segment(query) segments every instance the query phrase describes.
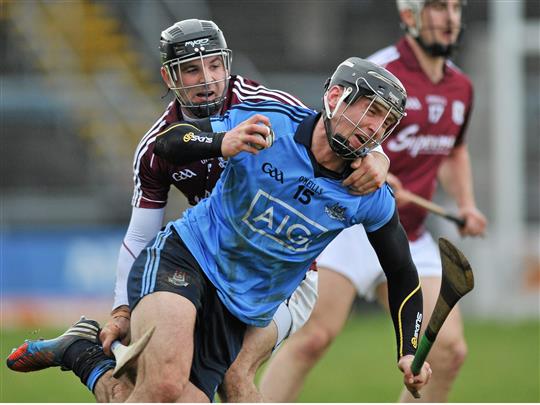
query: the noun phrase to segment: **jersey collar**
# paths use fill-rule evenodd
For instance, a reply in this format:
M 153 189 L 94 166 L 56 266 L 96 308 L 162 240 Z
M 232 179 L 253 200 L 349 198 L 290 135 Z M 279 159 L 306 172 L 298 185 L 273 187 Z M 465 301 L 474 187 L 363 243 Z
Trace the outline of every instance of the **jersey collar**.
M 312 138 L 315 126 L 318 121 L 321 117 L 321 111 L 318 114 L 309 116 L 300 123 L 295 133 L 294 138 L 296 142 L 302 145 L 306 148 L 309 157 L 313 168 L 315 177 L 324 177 L 338 180 L 342 180 L 349 176 L 352 171 L 349 164 L 343 172 L 339 173 L 329 170 L 319 164 L 311 151 Z
M 399 54 L 404 64 L 409 70 L 414 71 L 418 71 L 424 73 L 410 45 L 404 36 L 395 44 Z M 448 69 L 448 60 L 446 60 L 443 66 L 444 72 L 443 79 L 452 74 L 451 69 Z

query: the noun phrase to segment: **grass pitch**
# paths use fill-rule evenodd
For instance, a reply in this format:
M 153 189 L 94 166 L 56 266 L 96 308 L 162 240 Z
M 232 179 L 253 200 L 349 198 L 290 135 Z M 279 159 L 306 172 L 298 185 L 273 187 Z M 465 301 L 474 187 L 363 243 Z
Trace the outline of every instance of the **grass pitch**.
M 300 398 L 301 402 L 395 402 L 401 389 L 401 374 L 396 367 L 394 335 L 390 320 L 384 313 L 374 315 L 358 314 L 353 316 L 326 356 L 315 368 L 310 375 Z M 465 328 L 469 349 L 469 356 L 449 398 L 451 402 L 540 402 L 540 324 L 538 320 L 510 323 L 467 320 Z M 94 402 L 94 398 L 71 372 L 62 372 L 57 368 L 27 374 L 11 372 L 4 364 L 0 368 L 0 402 Z M 0 352 L 4 358 L 26 338 L 53 337 L 62 332 L 58 330 L 41 330 L 37 336 L 30 330 L 2 330 L 0 338 Z

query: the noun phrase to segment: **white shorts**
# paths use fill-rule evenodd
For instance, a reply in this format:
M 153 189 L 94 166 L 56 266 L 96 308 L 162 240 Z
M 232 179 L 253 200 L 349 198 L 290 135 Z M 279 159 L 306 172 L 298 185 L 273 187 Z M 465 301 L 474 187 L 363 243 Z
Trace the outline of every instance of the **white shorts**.
M 376 298 L 376 287 L 383 282 L 387 281 L 374 250 L 370 244 L 363 226 L 357 225 L 342 231 L 326 248 L 317 259 L 318 267 L 332 270 L 344 275 L 355 285 L 359 296 L 371 301 Z M 438 247 L 429 233 L 425 232 L 420 238 L 413 242 L 409 242 L 412 258 L 420 277 L 441 277 L 442 270 Z
M 283 340 L 294 333 L 307 322 L 315 305 L 317 298 L 318 275 L 316 271 L 309 270 L 302 282 L 293 293 L 289 299 L 281 304 L 273 317 L 273 321 L 276 325 L 278 334 L 276 343 L 274 349 L 278 347 Z

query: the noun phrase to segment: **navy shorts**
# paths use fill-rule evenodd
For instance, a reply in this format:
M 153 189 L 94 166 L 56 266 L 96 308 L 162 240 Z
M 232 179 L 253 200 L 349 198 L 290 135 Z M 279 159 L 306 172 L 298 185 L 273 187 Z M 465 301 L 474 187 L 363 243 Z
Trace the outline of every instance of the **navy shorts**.
M 207 395 L 211 401 L 226 372 L 237 356 L 241 348 L 246 328 L 245 324 L 232 315 L 222 303 L 213 284 L 207 278 L 196 260 L 189 251 L 174 228 L 170 223 L 166 228 L 157 235 L 138 256 L 131 269 L 128 280 L 128 297 L 131 310 L 135 308 L 139 301 L 146 295 L 159 291 L 166 291 L 181 295 L 193 303 L 197 312 L 194 334 L 194 355 L 189 380 Z

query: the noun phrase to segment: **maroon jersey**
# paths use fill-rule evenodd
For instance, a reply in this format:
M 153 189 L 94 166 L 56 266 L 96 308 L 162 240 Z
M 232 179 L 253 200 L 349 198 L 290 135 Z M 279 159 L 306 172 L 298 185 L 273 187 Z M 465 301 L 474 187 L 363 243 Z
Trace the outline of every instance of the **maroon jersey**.
M 403 38 L 396 45 L 381 50 L 371 56 L 370 60 L 383 66 L 399 78 L 405 87 L 408 95 L 406 110 L 407 114 L 385 143 L 383 147 L 391 162 L 390 171 L 399 178 L 405 188 L 425 198 L 431 200 L 436 189 L 437 173 L 442 160 L 457 146 L 465 142 L 465 133 L 472 106 L 473 92 L 472 85 L 468 77 L 449 61 L 446 61 L 443 80 L 435 84 L 426 75 L 421 68 L 408 42 Z M 412 204 L 408 204 L 399 209 L 400 219 L 411 241 L 415 240 L 423 233 L 427 211 Z
M 132 206 L 143 208 L 163 208 L 166 204 L 171 183 L 187 197 L 190 204 L 194 205 L 210 194 L 225 166 L 226 162 L 223 158 L 217 158 L 207 159 L 180 166 L 173 165 L 153 154 L 154 142 L 157 135 L 172 123 L 183 119 L 179 103 L 175 98 L 168 106 L 162 115 L 144 136 L 136 149 L 134 160 L 134 192 L 132 200 Z M 292 105 L 305 106 L 301 101 L 285 92 L 269 89 L 243 77 L 233 75 L 230 79 L 223 111 L 228 110 L 231 106 L 245 101 L 258 102 L 270 100 Z

